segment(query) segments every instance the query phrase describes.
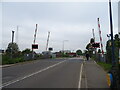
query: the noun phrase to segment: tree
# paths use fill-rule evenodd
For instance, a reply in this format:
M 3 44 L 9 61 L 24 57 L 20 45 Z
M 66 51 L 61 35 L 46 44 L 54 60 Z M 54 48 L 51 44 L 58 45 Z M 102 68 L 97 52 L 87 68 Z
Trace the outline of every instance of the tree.
M 29 49 L 27 48 L 21 52 L 23 53 L 21 54 L 28 54 L 33 52 Z
M 92 44 L 93 43 L 95 43 L 94 39 L 92 37 L 90 40 L 90 43 L 87 44 L 86 49 L 89 51 L 93 51 Z
M 76 53 L 78 55 L 82 55 L 82 51 L 81 50 L 77 50 Z
M 120 43 L 120 39 L 118 34 L 116 34 L 114 38 L 115 48 L 115 61 L 116 59 L 118 63 L 119 60 L 119 51 Z
M 83 54 L 86 54 L 87 52 L 87 50 L 83 50 Z
M 11 51 L 13 55 L 19 52 L 19 48 L 17 44 L 18 43 L 9 43 L 7 48 L 6 51 L 6 52 L 9 56 L 11 53 Z
M 120 47 L 120 39 L 118 34 L 116 34 L 114 38 L 116 39 L 114 40 L 115 44 L 116 47 Z
M 108 63 L 112 63 L 112 45 L 111 40 L 108 40 L 106 44 L 106 55 L 107 61 Z M 114 41 L 115 51 L 114 50 L 115 54 L 115 60 L 119 61 L 118 60 L 119 51 L 120 43 L 120 39 L 117 33 L 114 37 Z
M 86 49 L 89 51 L 91 47 L 91 46 L 90 42 L 88 45 L 87 43 Z
M 94 49 L 93 47 L 92 49 L 92 43 L 94 43 L 95 42 L 93 38 L 91 38 L 89 43 L 86 45 L 86 49 L 87 49 L 90 56 L 91 57 L 92 57 Z
M 107 63 L 111 63 L 112 61 L 112 49 L 111 44 L 111 40 L 108 40 L 106 44 L 106 57 Z
M 92 37 L 90 40 L 91 45 L 93 43 L 95 43 L 95 41 Z

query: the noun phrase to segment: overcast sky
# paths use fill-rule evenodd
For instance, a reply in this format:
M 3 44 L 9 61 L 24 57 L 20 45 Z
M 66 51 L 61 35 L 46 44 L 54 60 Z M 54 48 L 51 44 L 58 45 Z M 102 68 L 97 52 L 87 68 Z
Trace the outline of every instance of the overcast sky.
M 64 47 L 66 50 L 70 50 L 75 51 L 78 49 L 85 50 L 86 45 L 89 43 L 90 38 L 92 38 L 92 30 L 94 27 L 95 31 L 96 42 L 99 42 L 99 36 L 97 23 L 97 19 L 99 16 L 100 20 L 101 28 L 103 41 L 104 49 L 105 51 L 105 46 L 108 39 L 106 35 L 110 33 L 109 26 L 109 17 L 108 6 L 108 2 L 6 2 L 2 3 L 2 23 L 3 27 L 2 32 L 3 37 L 2 40 L 2 49 L 6 49 L 9 42 L 11 42 L 11 31 L 14 30 L 15 32 L 15 39 L 14 41 L 18 43 L 20 50 L 22 50 L 26 48 L 31 48 L 31 44 L 33 43 L 33 38 L 35 30 L 35 24 L 38 24 L 38 29 L 37 34 L 36 43 L 39 44 L 39 49 L 35 51 L 40 52 L 45 51 L 47 39 L 48 31 L 51 31 L 50 36 L 49 47 L 53 47 L 54 51 L 58 51 L 62 49 L 63 45 L 63 40 L 68 40 L 68 41 L 64 43 Z M 113 14 L 114 34 L 118 32 L 118 3 L 113 1 L 112 6 Z M 19 26 L 18 33 L 17 30 L 17 26 Z

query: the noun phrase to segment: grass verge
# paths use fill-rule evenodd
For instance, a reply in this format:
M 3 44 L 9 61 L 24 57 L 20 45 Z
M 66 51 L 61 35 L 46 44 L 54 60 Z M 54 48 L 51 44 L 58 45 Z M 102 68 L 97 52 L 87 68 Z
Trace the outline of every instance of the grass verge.
M 103 62 L 97 62 L 97 64 L 101 66 L 104 70 L 108 72 L 111 68 L 113 66 L 111 64 L 107 64 Z

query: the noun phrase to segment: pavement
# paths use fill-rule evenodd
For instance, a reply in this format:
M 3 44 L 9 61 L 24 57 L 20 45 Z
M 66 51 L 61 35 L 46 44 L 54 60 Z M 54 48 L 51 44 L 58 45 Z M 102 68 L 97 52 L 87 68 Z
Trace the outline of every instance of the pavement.
M 83 60 L 85 59 L 79 58 L 67 58 L 65 59 L 49 59 L 33 61 L 34 62 L 28 63 L 20 64 L 2 68 L 2 86 L 0 86 L 2 88 L 108 88 L 108 87 L 106 79 L 106 72 L 98 65 L 93 61 L 92 60 L 88 61 Z
M 106 75 L 107 74 L 103 69 L 103 68 L 99 66 L 96 62 L 91 60 L 92 61 L 88 61 L 84 62 L 83 73 L 82 82 L 83 80 L 83 86 L 82 84 L 83 88 L 85 87 L 88 88 L 109 88 L 107 84 Z

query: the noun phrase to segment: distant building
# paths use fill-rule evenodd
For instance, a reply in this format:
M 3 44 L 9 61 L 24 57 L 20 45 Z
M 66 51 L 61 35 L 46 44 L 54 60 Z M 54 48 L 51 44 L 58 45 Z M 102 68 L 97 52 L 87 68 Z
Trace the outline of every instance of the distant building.
M 59 51 L 61 52 L 64 53 L 62 52 L 67 53 L 71 53 L 71 51 L 69 50 L 63 50 Z
M 76 57 L 76 53 L 68 53 L 68 55 L 72 57 Z

